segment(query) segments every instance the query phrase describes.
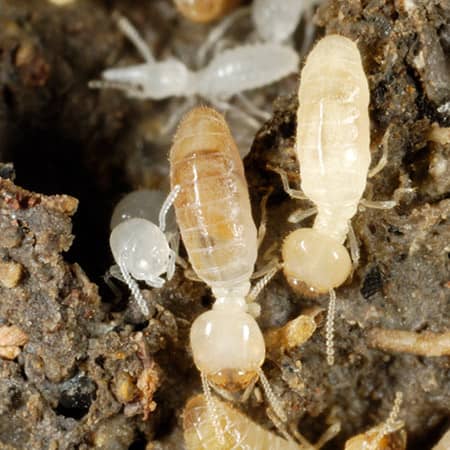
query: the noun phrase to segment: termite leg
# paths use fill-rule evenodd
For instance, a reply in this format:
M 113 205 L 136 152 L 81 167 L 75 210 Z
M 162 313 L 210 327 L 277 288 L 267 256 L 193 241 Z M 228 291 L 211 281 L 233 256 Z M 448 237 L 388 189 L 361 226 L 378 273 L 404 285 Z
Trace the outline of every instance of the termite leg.
M 259 108 L 252 102 L 243 93 L 239 93 L 236 97 L 242 104 L 247 110 L 249 113 L 265 122 L 269 121 L 271 118 L 271 114 Z
M 327 361 L 328 365 L 332 366 L 335 360 L 334 339 L 334 325 L 336 305 L 336 295 L 334 289 L 329 290 L 329 302 L 326 321 L 326 349 Z
M 183 103 L 169 118 L 166 123 L 162 127 L 160 133 L 163 136 L 167 135 L 171 135 L 173 131 L 187 111 L 194 107 L 196 101 L 195 97 L 188 97 Z
M 241 402 L 244 403 L 247 401 L 254 389 L 257 380 L 256 376 L 253 381 L 246 387 L 240 399 Z
M 275 414 L 271 408 L 267 408 L 266 411 L 267 415 L 269 418 L 286 441 L 291 442 L 295 442 L 291 435 L 289 433 L 286 426 L 283 422 L 282 423 L 276 414 Z M 315 449 L 311 446 L 307 446 L 307 450 L 313 450 Z M 303 445 L 301 448 L 303 449 Z
M 317 213 L 317 207 L 312 207 L 305 210 L 303 209 L 298 209 L 296 210 L 288 216 L 288 222 L 293 223 L 298 223 L 303 221 L 304 220 Z
M 319 450 L 327 443 L 335 437 L 340 432 L 341 428 L 341 424 L 338 420 L 337 422 L 331 425 L 330 426 L 322 435 L 314 446 L 314 449 Z
M 265 195 L 262 198 L 260 203 L 261 215 L 260 224 L 258 229 L 257 240 L 258 250 L 261 245 L 264 239 L 267 229 L 267 202 L 268 198 L 274 189 L 271 186 Z
M 246 299 L 247 303 L 251 304 L 254 302 L 260 293 L 273 277 L 277 273 L 280 268 L 280 264 L 278 262 L 273 265 L 271 269 L 256 283 L 251 290 Z
M 397 201 L 375 201 L 367 200 L 362 198 L 360 201 L 360 206 L 365 207 L 363 208 L 382 209 L 391 209 L 397 205 Z
M 206 401 L 208 413 L 210 417 L 216 436 L 220 444 L 224 445 L 225 441 L 223 430 L 220 425 L 216 408 L 212 395 L 209 383 L 205 374 L 201 372 L 201 378 L 202 386 L 204 393 Z
M 103 276 L 103 279 L 105 283 L 114 295 L 114 300 L 119 301 L 122 297 L 120 289 L 116 285 L 113 280 L 113 278 L 117 279 L 120 281 L 125 282 L 121 274 L 120 269 L 117 265 L 113 265 Z
M 292 198 L 300 200 L 304 200 L 308 199 L 305 195 L 301 190 L 292 189 L 289 185 L 289 183 L 287 175 L 285 171 L 279 168 L 271 168 L 271 170 L 279 174 L 279 177 L 280 175 L 283 186 L 283 187 L 286 193 Z
M 241 109 L 235 106 L 228 102 L 217 99 L 210 98 L 208 99 L 214 107 L 225 112 L 230 112 L 238 116 L 250 127 L 256 130 L 260 129 L 262 125 L 260 122 L 248 113 Z
M 192 268 L 187 268 L 186 270 L 185 268 L 184 274 L 185 278 L 195 282 L 203 282 L 203 280 L 198 277 L 195 272 Z
M 349 221 L 348 242 L 349 240 L 350 251 L 352 262 L 353 267 L 353 271 L 355 271 L 358 266 L 360 257 L 360 253 L 359 246 L 353 227 L 350 221 Z
M 250 13 L 250 7 L 240 8 L 226 17 L 215 27 L 210 31 L 203 43 L 198 50 L 196 61 L 198 69 L 204 67 L 206 63 L 208 54 L 214 46 L 225 33 L 236 21 Z
M 171 191 L 168 195 L 163 204 L 159 213 L 159 227 L 162 232 L 166 231 L 165 230 L 166 224 L 166 217 L 169 210 L 172 205 L 176 199 L 181 189 L 180 185 L 175 185 Z
M 99 80 L 92 80 L 88 82 L 88 87 L 92 89 L 116 89 L 125 92 L 128 96 L 141 99 L 147 99 L 147 94 L 143 92 L 140 88 L 133 85 L 124 81 L 123 82 L 119 81 Z M 109 70 L 115 70 L 114 68 Z
M 382 139 L 382 144 L 381 142 L 382 150 L 382 155 L 378 162 L 377 163 L 373 168 L 369 170 L 368 174 L 368 178 L 372 178 L 373 177 L 381 171 L 383 170 L 387 163 L 388 159 L 388 142 L 390 134 L 391 127 L 389 126 L 386 131 Z
M 154 62 L 154 58 L 151 49 L 141 36 L 138 31 L 130 21 L 124 16 L 118 15 L 116 20 L 119 29 L 129 40 L 135 47 L 139 53 L 143 58 L 146 62 L 150 63 Z
M 274 393 L 262 369 L 259 369 L 258 372 L 259 378 L 270 407 L 281 421 L 281 422 L 286 423 L 287 421 L 287 417 L 278 399 Z
M 142 294 L 135 280 L 131 276 L 128 272 L 122 258 L 118 262 L 119 267 L 123 278 L 128 286 L 140 309 L 142 313 L 145 317 L 148 317 L 150 313 L 146 302 L 142 295 Z

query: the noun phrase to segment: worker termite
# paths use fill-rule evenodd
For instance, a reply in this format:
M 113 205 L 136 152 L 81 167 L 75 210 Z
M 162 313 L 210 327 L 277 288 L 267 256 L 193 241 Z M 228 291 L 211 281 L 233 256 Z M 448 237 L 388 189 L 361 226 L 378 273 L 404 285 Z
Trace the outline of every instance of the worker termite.
M 192 98 L 197 95 L 207 99 L 218 107 L 226 110 L 232 107 L 225 101 L 245 90 L 255 89 L 277 81 L 297 71 L 299 60 L 297 53 L 289 47 L 271 43 L 263 44 L 245 45 L 226 50 L 214 56 L 212 60 L 204 67 L 197 71 L 190 71 L 185 64 L 174 58 L 169 58 L 164 61 L 158 62 L 154 58 L 151 50 L 136 30 L 127 19 L 121 16 L 118 20 L 118 26 L 134 45 L 146 63 L 128 67 L 109 69 L 102 72 L 102 80 L 89 81 L 89 87 L 98 89 L 111 88 L 122 90 L 130 97 L 159 100 L 174 96 Z M 241 111 L 236 108 L 245 117 L 251 122 L 250 118 Z M 243 102 L 243 106 L 247 105 L 250 113 L 251 106 Z M 192 107 L 192 103 L 187 106 Z
M 195 22 L 204 23 L 210 22 L 218 19 L 222 17 L 240 4 L 241 0 L 174 0 L 175 5 L 180 12 L 187 18 Z
M 169 244 L 174 236 L 173 232 L 166 232 L 166 220 L 169 210 L 180 190 L 179 186 L 175 186 L 165 199 L 158 214 L 159 226 L 147 218 L 155 217 L 155 201 L 161 200 L 161 194 L 150 191 L 138 191 L 139 193 L 131 193 L 119 202 L 113 215 L 111 223 L 110 247 L 117 265 L 111 268 L 112 275 L 122 279 L 126 282 L 144 316 L 148 318 L 149 312 L 148 307 L 135 280 L 144 280 L 150 287 L 161 288 L 166 281 L 160 276 L 167 272 L 167 280 L 171 279 L 174 273 L 177 253 Z
M 311 444 L 303 437 L 301 446 L 291 440 L 286 440 L 263 428 L 248 418 L 230 405 L 217 401 L 218 422 L 225 442 L 219 443 L 210 417 L 205 398 L 199 395 L 190 399 L 185 406 L 183 424 L 185 443 L 188 450 L 223 450 L 227 449 L 244 450 L 250 449 L 255 450 L 320 450 L 335 434 L 335 428 L 330 432 L 325 433 L 316 444 Z
M 197 107 L 187 114 L 179 126 L 170 153 L 172 187 L 180 186 L 181 190 L 174 203 L 177 220 L 183 241 L 193 268 L 199 278 L 210 286 L 216 300 L 211 310 L 200 315 L 191 326 L 190 340 L 194 361 L 201 374 L 204 391 L 214 418 L 214 411 L 210 390 L 210 384 L 222 393 L 238 393 L 245 389 L 244 398 L 249 394 L 258 377 L 274 412 L 284 421 L 286 417 L 278 403 L 261 368 L 265 358 L 264 338 L 254 318 L 249 314 L 254 308 L 253 300 L 278 268 L 272 269 L 258 282 L 250 293 L 250 282 L 257 256 L 257 232 L 252 216 L 248 189 L 241 158 L 223 116 L 211 108 Z
M 383 423 L 363 433 L 353 437 L 346 442 L 344 450 L 405 450 L 407 438 L 405 430 L 403 430 L 404 425 L 403 421 L 397 419 L 399 414 L 403 396 L 401 392 L 397 392 L 392 410 L 387 420 Z
M 282 245 L 283 268 L 285 276 L 292 288 L 311 294 L 331 293 L 327 322 L 327 360 L 330 365 L 334 363 L 333 334 L 333 318 L 335 310 L 335 288 L 341 285 L 351 273 L 352 265 L 349 253 L 343 245 L 348 235 L 355 265 L 359 257 L 359 252 L 350 222 L 356 211 L 366 184 L 370 160 L 369 86 L 363 68 L 360 54 L 355 43 L 349 39 L 339 35 L 329 35 L 322 39 L 309 54 L 301 74 L 297 123 L 296 151 L 300 166 L 302 193 L 289 188 L 286 174 L 279 170 L 286 191 L 293 197 L 311 200 L 316 206 L 296 217 L 300 220 L 317 213 L 313 228 L 301 228 L 289 234 Z M 396 202 L 382 202 L 378 205 L 366 201 L 366 206 L 392 207 Z

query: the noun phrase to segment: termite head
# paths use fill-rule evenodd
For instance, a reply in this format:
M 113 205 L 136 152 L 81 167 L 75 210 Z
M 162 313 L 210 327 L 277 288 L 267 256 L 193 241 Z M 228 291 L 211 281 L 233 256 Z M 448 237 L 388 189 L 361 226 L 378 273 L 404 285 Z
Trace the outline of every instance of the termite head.
M 143 96 L 158 100 L 173 96 L 190 96 L 192 92 L 194 79 L 192 74 L 186 66 L 181 62 L 173 58 L 169 58 L 162 62 L 150 62 L 130 67 L 107 69 L 102 74 L 102 78 L 107 81 L 113 83 L 119 83 L 126 92 L 128 87 L 133 88 L 129 90 L 131 97 L 136 90 Z
M 348 440 L 345 445 L 345 450 L 359 450 L 363 449 L 384 450 L 405 450 L 407 439 L 405 430 L 398 430 L 380 437 L 380 429 L 384 424 L 373 428 Z
M 231 392 L 238 392 L 244 389 L 256 379 L 265 358 L 265 345 L 263 336 L 259 327 L 254 318 L 246 312 L 245 300 L 241 299 L 234 303 L 217 301 L 211 310 L 200 315 L 193 323 L 190 334 L 191 346 L 195 363 L 200 372 L 206 375 L 209 381 L 218 387 Z
M 206 23 L 217 19 L 223 16 L 230 10 L 239 4 L 241 0 L 173 0 L 178 10 L 187 18 L 195 22 Z
M 129 273 L 137 280 L 151 280 L 160 275 L 166 272 L 169 263 L 170 251 L 166 236 L 156 225 L 146 219 L 138 218 L 132 218 L 120 223 L 112 231 L 110 237 L 110 245 L 114 258 L 119 265 L 123 264 Z
M 294 290 L 299 291 L 306 295 L 313 296 L 329 292 L 329 290 L 340 286 L 350 275 L 352 267 L 351 260 L 347 250 L 341 243 L 311 228 L 301 228 L 288 235 L 282 246 L 283 268 L 286 279 Z

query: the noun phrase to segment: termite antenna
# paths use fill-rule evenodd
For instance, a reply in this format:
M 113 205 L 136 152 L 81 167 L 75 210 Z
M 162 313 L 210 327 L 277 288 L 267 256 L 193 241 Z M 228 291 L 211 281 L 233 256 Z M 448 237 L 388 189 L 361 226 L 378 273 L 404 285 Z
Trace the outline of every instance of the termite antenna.
M 176 199 L 181 189 L 180 185 L 176 185 L 171 191 L 165 200 L 161 208 L 159 215 L 159 227 L 162 232 L 164 232 L 166 227 L 166 217 L 169 210 L 172 205 Z
M 118 13 L 115 19 L 118 27 L 122 33 L 126 36 L 135 47 L 139 53 L 147 63 L 155 62 L 155 60 L 151 50 L 147 43 L 142 38 L 138 31 L 130 21 L 125 17 L 119 14 Z
M 248 295 L 246 299 L 247 303 L 250 304 L 254 302 L 260 293 L 273 277 L 277 273 L 280 268 L 280 264 L 277 262 L 253 287 Z
M 204 394 L 206 401 L 207 408 L 209 416 L 215 432 L 216 437 L 220 444 L 225 445 L 225 439 L 224 435 L 223 430 L 220 426 L 219 420 L 216 407 L 212 395 L 209 383 L 205 374 L 201 371 L 201 381 Z
M 274 393 L 267 378 L 266 377 L 262 369 L 259 369 L 258 372 L 259 380 L 260 380 L 267 399 L 270 406 L 274 412 L 282 422 L 287 423 L 287 417 L 277 397 Z
M 330 298 L 328 307 L 326 323 L 326 348 L 327 362 L 331 367 L 334 363 L 335 358 L 334 341 L 334 322 L 336 306 L 336 295 L 334 289 L 330 289 L 329 294 Z
M 147 317 L 150 315 L 148 307 L 146 302 L 142 295 L 142 294 L 136 282 L 130 275 L 122 258 L 119 258 L 118 265 L 120 269 L 122 277 L 128 286 L 140 309 L 143 315 Z
M 397 391 L 395 397 L 394 404 L 390 413 L 386 421 L 381 427 L 371 445 L 369 450 L 375 450 L 378 448 L 381 441 L 385 436 L 395 431 L 403 426 L 403 422 L 396 419 L 400 412 L 401 405 L 403 400 L 403 392 Z

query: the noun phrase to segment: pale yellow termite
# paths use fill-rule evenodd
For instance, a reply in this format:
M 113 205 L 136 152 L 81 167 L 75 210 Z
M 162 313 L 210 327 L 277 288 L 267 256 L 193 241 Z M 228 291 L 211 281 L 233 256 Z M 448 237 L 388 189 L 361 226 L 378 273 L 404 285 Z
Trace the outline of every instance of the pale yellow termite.
M 250 282 L 257 256 L 257 232 L 252 216 L 248 189 L 242 161 L 229 129 L 222 115 L 209 107 L 196 107 L 182 121 L 176 134 L 170 154 L 171 172 L 171 185 L 180 187 L 180 192 L 174 203 L 177 221 L 192 266 L 198 277 L 210 286 L 216 300 L 211 310 L 200 315 L 192 325 L 190 337 L 194 361 L 202 376 L 202 381 L 206 396 L 209 400 L 209 383 L 223 391 L 236 393 L 252 387 L 259 377 L 270 402 L 277 415 L 284 420 L 285 414 L 276 404 L 276 400 L 261 369 L 265 356 L 264 338 L 255 319 L 249 314 Z
M 236 409 L 223 402 L 217 402 L 217 415 L 219 426 L 224 437 L 224 442 L 220 443 L 210 419 L 205 399 L 201 394 L 190 399 L 185 406 L 183 419 L 184 437 L 187 450 L 227 450 L 231 449 L 240 450 L 300 450 L 299 445 L 292 441 L 288 441 L 263 428 L 248 418 Z
M 369 89 L 360 54 L 355 43 L 349 39 L 338 35 L 329 35 L 320 40 L 308 56 L 301 74 L 297 120 L 296 151 L 300 166 L 301 186 L 304 195 L 316 205 L 309 214 L 317 213 L 312 228 L 300 228 L 288 235 L 282 246 L 283 266 L 284 273 L 290 285 L 295 289 L 315 294 L 330 292 L 330 304 L 327 328 L 327 344 L 328 362 L 332 365 L 334 358 L 332 343 L 332 322 L 335 306 L 334 288 L 340 286 L 350 275 L 352 268 L 351 258 L 344 244 L 349 230 L 350 220 L 356 212 L 365 187 L 371 158 L 370 152 Z M 297 192 L 286 188 L 295 197 Z M 288 185 L 285 177 L 283 184 Z
M 213 21 L 222 17 L 241 3 L 241 0 L 173 0 L 178 10 L 187 18 L 195 22 L 204 23 Z

